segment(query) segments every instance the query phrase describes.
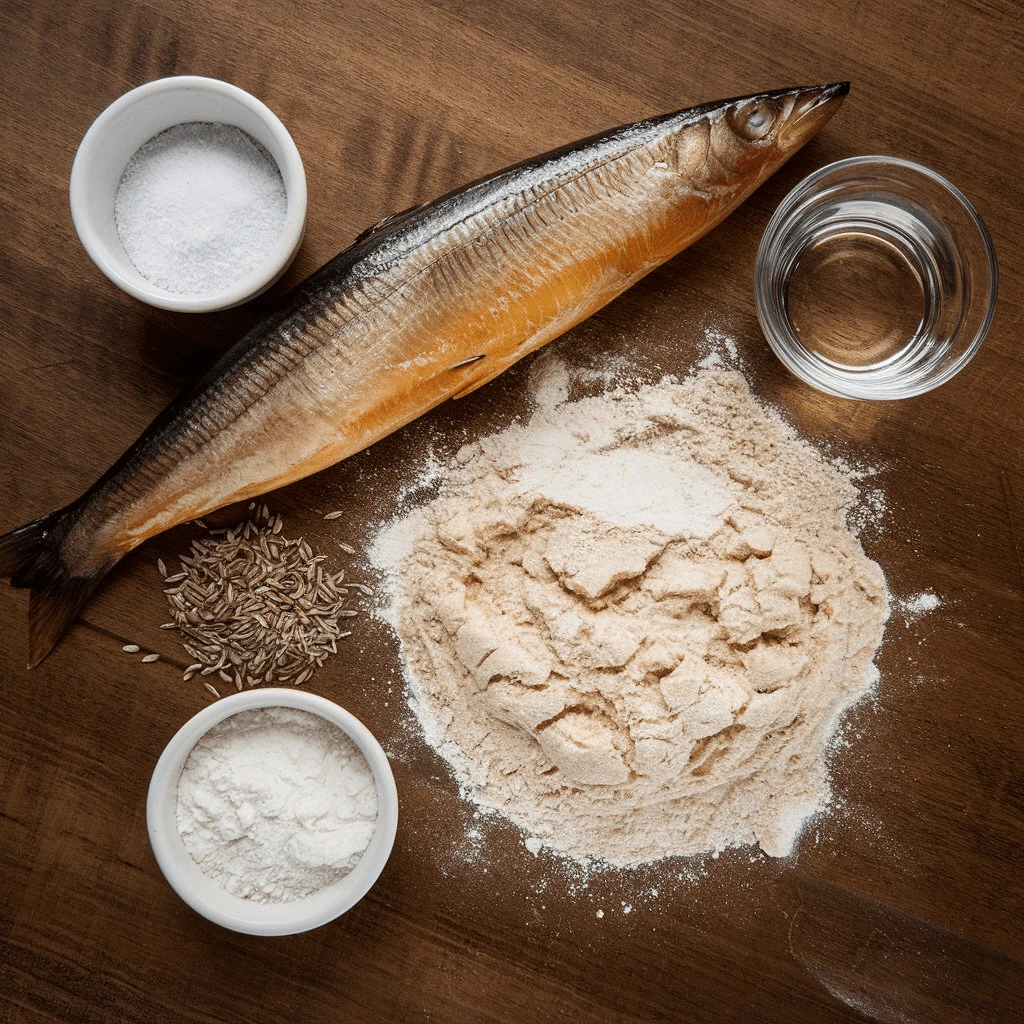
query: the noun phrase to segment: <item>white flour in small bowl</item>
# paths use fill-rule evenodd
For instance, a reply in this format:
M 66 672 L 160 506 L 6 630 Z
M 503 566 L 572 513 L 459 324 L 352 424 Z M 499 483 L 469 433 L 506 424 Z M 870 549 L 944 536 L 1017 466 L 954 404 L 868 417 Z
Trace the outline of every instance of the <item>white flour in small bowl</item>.
M 353 740 L 331 722 L 302 709 L 272 706 L 239 711 L 211 728 L 195 745 L 184 765 L 177 785 L 177 822 L 180 839 L 202 872 L 231 894 L 260 903 L 288 902 L 302 898 L 344 878 L 356 865 L 372 840 L 378 812 L 378 796 L 371 767 Z
M 757 843 L 770 856 L 788 855 L 806 819 L 829 802 L 825 752 L 844 710 L 869 690 L 877 676 L 873 661 L 889 611 L 884 576 L 848 528 L 846 516 L 858 493 L 849 472 L 828 462 L 776 414 L 757 404 L 741 374 L 712 364 L 690 377 L 568 403 L 566 369 L 547 357 L 537 388 L 537 409 L 530 421 L 464 447 L 442 471 L 439 496 L 383 529 L 371 554 L 390 579 L 390 619 L 401 641 L 410 699 L 428 740 L 449 762 L 467 797 L 508 817 L 530 837 L 528 842 L 580 860 L 627 865 Z

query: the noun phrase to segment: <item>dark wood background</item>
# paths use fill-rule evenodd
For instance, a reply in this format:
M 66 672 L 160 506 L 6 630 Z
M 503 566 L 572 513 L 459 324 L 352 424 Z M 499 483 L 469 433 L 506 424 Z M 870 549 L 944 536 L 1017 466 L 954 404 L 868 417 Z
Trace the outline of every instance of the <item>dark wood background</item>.
M 195 528 L 179 528 L 145 546 L 119 568 L 52 657 L 26 672 L 25 593 L 0 589 L 0 1021 L 61 1021 L 706 1022 L 1003 1021 L 1023 1016 L 1024 517 L 1022 341 L 1024 28 L 1019 0 L 712 0 L 703 3 L 434 0 L 287 3 L 5 0 L 0 13 L 0 531 L 77 497 L 166 404 L 274 300 L 204 317 L 157 312 L 116 291 L 89 261 L 73 232 L 66 195 L 76 145 L 99 110 L 127 89 L 159 76 L 193 72 L 227 79 L 263 98 L 292 131 L 306 163 L 311 207 L 305 246 L 279 291 L 309 273 L 375 220 L 511 162 L 606 127 L 694 103 L 782 85 L 852 79 L 852 95 L 827 130 L 720 228 L 556 345 L 569 361 L 592 366 L 626 352 L 652 375 L 688 368 L 705 325 L 734 335 L 758 393 L 782 407 L 804 434 L 879 467 L 889 514 L 863 537 L 899 601 L 931 589 L 942 607 L 917 620 L 895 613 L 881 653 L 878 693 L 851 713 L 834 766 L 836 807 L 808 830 L 793 858 L 777 862 L 743 849 L 712 860 L 581 879 L 547 857 L 532 857 L 512 829 L 474 819 L 441 763 L 421 741 L 404 703 L 394 638 L 370 615 L 359 617 L 350 647 L 315 676 L 309 687 L 353 710 L 392 753 L 403 813 L 394 855 L 372 894 L 338 922 L 301 936 L 271 940 L 233 935 L 194 915 L 163 882 L 146 841 L 144 807 L 149 775 L 166 741 L 209 697 L 199 684 L 181 682 L 182 649 L 158 627 L 167 615 L 154 563 L 184 552 Z M 802 176 L 831 159 L 877 151 L 918 159 L 950 177 L 973 199 L 991 227 L 1003 270 L 1000 306 L 990 337 L 972 366 L 936 393 L 900 403 L 853 404 L 816 395 L 789 378 L 768 352 L 755 321 L 751 279 L 756 243 L 776 203 Z M 516 369 L 462 402 L 444 407 L 355 459 L 271 497 L 289 536 L 303 535 L 372 586 L 373 568 L 336 548 L 342 538 L 360 550 L 427 459 L 527 411 L 523 368 Z M 127 641 L 162 653 L 152 666 L 120 652 Z M 320 517 L 343 508 L 344 527 Z

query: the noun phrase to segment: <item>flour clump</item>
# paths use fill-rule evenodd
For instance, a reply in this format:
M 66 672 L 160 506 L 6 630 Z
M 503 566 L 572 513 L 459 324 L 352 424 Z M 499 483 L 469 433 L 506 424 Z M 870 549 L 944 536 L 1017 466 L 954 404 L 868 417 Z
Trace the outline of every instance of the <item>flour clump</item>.
M 570 856 L 624 865 L 757 843 L 770 856 L 788 855 L 806 819 L 829 802 L 826 748 L 844 710 L 871 687 L 888 606 L 884 577 L 846 525 L 858 492 L 848 475 L 822 457 L 776 414 L 759 406 L 740 373 L 711 366 L 688 378 L 567 402 L 564 366 L 542 358 L 533 418 L 464 448 L 444 471 L 439 496 L 381 531 L 372 554 L 391 579 L 390 617 L 402 643 L 411 702 L 428 736 L 474 801 L 502 813 L 546 847 Z

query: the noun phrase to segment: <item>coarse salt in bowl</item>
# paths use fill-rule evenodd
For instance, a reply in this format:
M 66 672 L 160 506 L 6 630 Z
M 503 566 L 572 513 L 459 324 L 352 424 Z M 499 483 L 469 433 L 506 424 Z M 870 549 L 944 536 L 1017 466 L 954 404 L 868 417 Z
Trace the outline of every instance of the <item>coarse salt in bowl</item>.
M 151 81 L 119 97 L 96 118 L 79 145 L 70 175 L 70 206 L 76 230 L 89 256 L 110 280 L 131 295 L 159 308 L 190 312 L 212 311 L 236 306 L 262 293 L 282 276 L 298 252 L 305 229 L 307 205 L 306 181 L 301 157 L 287 129 L 265 104 L 236 86 L 214 79 L 197 76 L 178 76 Z M 143 274 L 129 255 L 119 233 L 116 214 L 118 191 L 130 161 L 161 133 L 199 125 L 239 130 L 262 148 L 280 173 L 285 207 L 279 232 L 262 253 L 262 258 L 245 263 L 239 277 L 225 281 L 213 275 L 213 289 L 180 290 Z M 153 223 L 153 236 L 156 241 L 169 235 L 166 225 Z M 186 261 L 189 257 L 187 239 L 173 239 Z M 250 240 L 244 233 L 234 241 L 236 250 L 243 251 Z
M 147 829 L 156 861 L 169 884 L 183 901 L 207 919 L 236 932 L 267 936 L 295 934 L 321 926 L 345 913 L 367 894 L 380 875 L 391 853 L 397 830 L 398 808 L 397 790 L 386 754 L 369 730 L 351 714 L 325 698 L 303 691 L 284 688 L 267 688 L 239 692 L 218 700 L 190 719 L 171 739 L 158 761 L 152 775 L 147 798 Z M 178 830 L 178 784 L 187 759 L 202 736 L 234 714 L 258 708 L 289 708 L 316 714 L 351 738 L 371 769 L 377 793 L 377 818 L 369 844 L 351 871 L 337 881 L 299 899 L 282 902 L 259 902 L 234 895 L 199 868 L 186 846 Z

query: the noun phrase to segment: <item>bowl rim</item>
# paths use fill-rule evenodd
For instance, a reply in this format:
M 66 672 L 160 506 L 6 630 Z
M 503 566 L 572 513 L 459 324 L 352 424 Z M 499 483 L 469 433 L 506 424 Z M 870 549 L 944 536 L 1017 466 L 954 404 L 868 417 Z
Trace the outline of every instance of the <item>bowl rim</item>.
M 316 928 L 344 914 L 370 891 L 387 863 L 395 841 L 399 809 L 397 790 L 387 754 L 367 727 L 348 711 L 323 696 L 281 687 L 246 690 L 220 698 L 191 717 L 175 732 L 156 762 L 148 788 L 146 806 L 147 830 L 153 854 L 164 878 L 181 899 L 203 917 L 233 931 L 266 936 L 294 934 Z M 198 740 L 216 725 L 239 712 L 268 707 L 285 707 L 311 712 L 332 723 L 352 739 L 371 767 L 378 795 L 378 816 L 369 846 L 350 873 L 336 883 L 305 898 L 285 903 L 260 903 L 232 895 L 199 871 L 180 838 L 175 818 L 177 785 L 184 763 Z
M 308 199 L 305 172 L 300 153 L 290 133 L 275 113 L 261 100 L 232 83 L 199 75 L 175 75 L 152 80 L 123 93 L 104 108 L 88 128 L 79 145 L 72 164 L 69 185 L 69 197 L 72 219 L 79 238 L 91 259 L 112 282 L 127 293 L 155 307 L 184 312 L 206 312 L 230 308 L 257 296 L 275 283 L 287 269 L 297 253 L 304 237 Z M 280 236 L 260 266 L 223 291 L 201 296 L 173 293 L 149 282 L 127 276 L 96 239 L 86 211 L 91 157 L 115 121 L 134 105 L 157 94 L 189 91 L 227 97 L 255 114 L 265 126 L 279 147 L 281 159 L 271 155 L 285 182 L 287 203 L 285 222 Z
M 980 213 L 963 191 L 933 168 L 907 158 L 883 154 L 868 154 L 844 158 L 822 166 L 799 181 L 784 197 L 776 208 L 763 232 L 755 258 L 755 300 L 757 315 L 766 339 L 780 361 L 799 379 L 818 390 L 837 397 L 861 400 L 889 400 L 915 397 L 935 389 L 957 375 L 976 355 L 994 320 L 999 290 L 998 260 L 993 239 Z M 794 209 L 822 182 L 856 169 L 894 169 L 924 178 L 950 196 L 966 215 L 975 232 L 985 258 L 988 298 L 982 318 L 964 350 L 944 365 L 940 371 L 917 383 L 881 388 L 863 383 L 872 369 L 829 367 L 830 380 L 823 380 L 817 371 L 824 360 L 811 354 L 800 342 L 784 313 L 777 312 L 771 297 L 774 291 L 768 284 L 769 264 L 768 253 Z

